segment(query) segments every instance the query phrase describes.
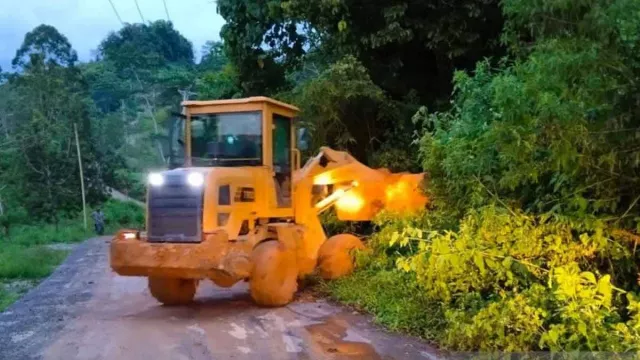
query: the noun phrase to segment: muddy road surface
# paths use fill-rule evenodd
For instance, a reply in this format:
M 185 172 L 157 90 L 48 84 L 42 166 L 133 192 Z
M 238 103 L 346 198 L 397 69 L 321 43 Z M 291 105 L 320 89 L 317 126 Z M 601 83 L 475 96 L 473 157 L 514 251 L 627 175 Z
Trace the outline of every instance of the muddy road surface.
M 209 282 L 202 282 L 193 305 L 182 307 L 165 307 L 158 304 L 147 291 L 145 278 L 122 277 L 115 275 L 108 267 L 108 237 L 90 239 L 77 247 L 55 273 L 0 315 L 0 359 L 137 359 L 150 360 L 175 359 L 436 359 L 436 352 L 431 348 L 418 340 L 388 333 L 373 324 L 370 318 L 328 302 L 303 296 L 290 305 L 280 308 L 259 308 L 250 301 L 245 283 L 230 289 L 217 288 Z

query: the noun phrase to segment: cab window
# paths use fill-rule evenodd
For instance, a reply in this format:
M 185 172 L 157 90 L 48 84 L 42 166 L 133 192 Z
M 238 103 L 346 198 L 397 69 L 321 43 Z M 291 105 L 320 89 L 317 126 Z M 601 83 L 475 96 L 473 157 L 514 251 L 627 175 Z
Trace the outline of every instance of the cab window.
M 278 207 L 291 207 L 291 180 L 292 176 L 291 171 L 291 158 L 292 154 L 291 135 L 291 119 L 282 115 L 274 114 L 273 119 L 272 147 L 274 176 L 277 188 L 276 190 L 278 201 Z
M 260 112 L 247 112 L 243 113 L 232 113 L 201 115 L 191 118 L 191 150 L 192 164 L 196 166 L 219 166 L 223 167 L 246 166 L 257 166 L 262 165 L 262 122 Z

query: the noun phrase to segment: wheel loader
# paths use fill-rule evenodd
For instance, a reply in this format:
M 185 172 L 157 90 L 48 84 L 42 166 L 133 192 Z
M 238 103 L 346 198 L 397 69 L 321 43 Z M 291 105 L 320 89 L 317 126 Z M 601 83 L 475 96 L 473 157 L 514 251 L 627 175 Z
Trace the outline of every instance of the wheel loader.
M 298 279 L 315 271 L 326 280 L 349 274 L 353 268 L 351 251 L 364 247 L 359 238 L 349 234 L 340 234 L 327 239 L 318 214 L 334 207 L 339 220 L 367 221 L 384 209 L 395 211 L 414 211 L 425 206 L 427 199 L 419 189 L 423 174 L 391 173 L 384 169 L 370 169 L 347 153 L 324 147 L 302 167 L 295 121 L 299 108 L 265 97 L 253 97 L 242 99 L 183 102 L 180 124 L 175 141 L 180 147 L 184 160 L 181 167 L 148 175 L 145 230 L 120 230 L 110 244 L 110 265 L 118 275 L 147 277 L 150 293 L 164 305 L 180 305 L 192 301 L 200 281 L 207 279 L 222 287 L 230 287 L 241 281 L 248 281 L 250 295 L 257 304 L 264 306 L 283 306 L 291 301 L 297 288 Z

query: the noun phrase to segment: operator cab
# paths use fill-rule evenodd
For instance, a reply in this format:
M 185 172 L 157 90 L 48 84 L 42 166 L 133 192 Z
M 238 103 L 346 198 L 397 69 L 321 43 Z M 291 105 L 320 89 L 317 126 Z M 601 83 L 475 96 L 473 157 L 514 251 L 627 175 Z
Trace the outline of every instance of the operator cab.
M 182 101 L 184 123 L 174 127 L 172 145 L 180 144 L 176 152 L 171 152 L 184 160 L 181 167 L 265 167 L 271 169 L 276 189 L 277 207 L 289 209 L 292 205 L 292 172 L 299 167 L 299 154 L 294 145 L 296 143 L 293 119 L 299 111 L 297 107 L 265 97 L 252 97 L 241 99 L 202 101 Z

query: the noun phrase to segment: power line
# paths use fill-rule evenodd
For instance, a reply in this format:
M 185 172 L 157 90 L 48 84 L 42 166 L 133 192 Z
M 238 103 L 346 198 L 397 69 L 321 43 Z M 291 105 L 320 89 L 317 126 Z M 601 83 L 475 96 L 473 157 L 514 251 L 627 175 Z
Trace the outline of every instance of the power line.
M 168 21 L 171 22 L 171 20 L 167 6 L 166 1 L 167 0 L 163 0 L 164 7 L 167 18 Z
M 111 5 L 112 8 L 116 16 L 122 25 L 124 25 L 124 23 L 117 10 L 115 6 L 112 1 L 113 0 L 108 0 Z
M 136 6 L 140 16 L 142 20 L 142 23 L 145 24 L 146 22 L 144 18 L 140 8 L 137 0 L 134 0 Z

